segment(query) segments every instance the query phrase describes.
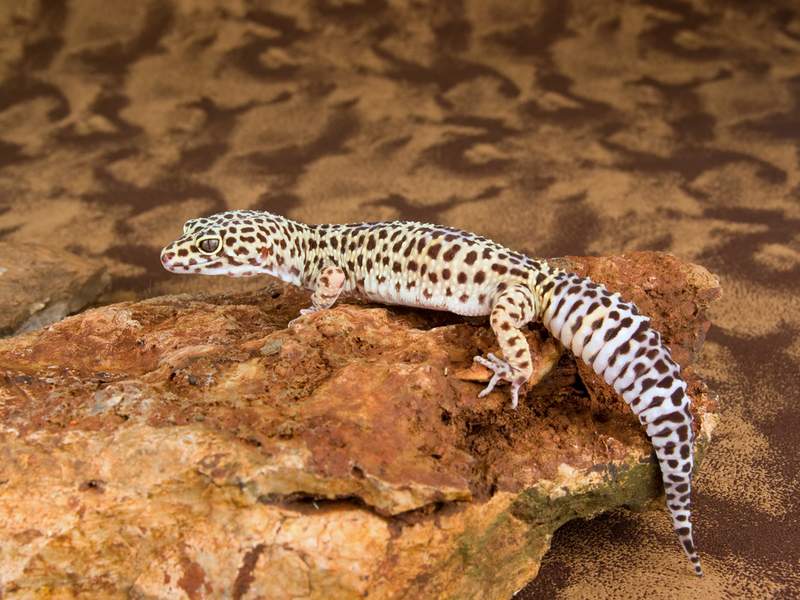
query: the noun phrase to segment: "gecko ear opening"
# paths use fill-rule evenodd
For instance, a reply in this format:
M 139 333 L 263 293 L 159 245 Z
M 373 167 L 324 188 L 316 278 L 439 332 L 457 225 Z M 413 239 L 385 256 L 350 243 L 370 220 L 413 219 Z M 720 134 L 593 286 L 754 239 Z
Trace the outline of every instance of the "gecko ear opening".
M 201 251 L 207 254 L 217 254 L 222 248 L 222 239 L 218 236 L 206 236 L 197 240 L 196 245 Z

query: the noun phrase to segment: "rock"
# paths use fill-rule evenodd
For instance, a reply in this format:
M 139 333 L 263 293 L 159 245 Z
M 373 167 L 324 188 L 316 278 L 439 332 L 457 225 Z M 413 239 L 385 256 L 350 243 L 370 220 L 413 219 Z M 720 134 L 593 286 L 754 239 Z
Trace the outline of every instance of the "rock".
M 0 337 L 6 337 L 28 332 L 53 324 L 85 307 L 110 286 L 110 277 L 105 266 L 101 262 L 82 258 L 65 251 L 56 251 L 50 248 L 33 244 L 0 242 L 0 324 Z
M 481 373 L 467 373 L 475 354 L 497 345 L 485 319 L 363 303 L 341 303 L 287 325 L 309 302 L 308 294 L 271 280 L 261 293 L 210 297 L 172 296 L 102 307 L 64 320 L 48 328 L 0 342 L 0 359 L 5 376 L 0 385 L 0 575 L 4 598 L 53 595 L 152 598 L 509 598 L 535 575 L 555 529 L 568 519 L 595 515 L 623 505 L 639 510 L 658 506 L 664 498 L 658 469 L 637 419 L 621 400 L 609 396 L 566 352 L 558 361 L 546 331 L 534 325 L 527 335 L 551 373 L 521 399 L 519 410 L 510 410 L 506 386 L 479 400 Z M 716 399 L 691 368 L 708 325 L 704 308 L 719 295 L 719 283 L 701 268 L 658 253 L 639 253 L 603 259 L 563 259 L 562 266 L 589 272 L 641 306 L 664 331 L 689 380 L 699 432 L 698 459 L 702 457 L 715 421 Z M 677 543 L 662 551 L 681 553 Z

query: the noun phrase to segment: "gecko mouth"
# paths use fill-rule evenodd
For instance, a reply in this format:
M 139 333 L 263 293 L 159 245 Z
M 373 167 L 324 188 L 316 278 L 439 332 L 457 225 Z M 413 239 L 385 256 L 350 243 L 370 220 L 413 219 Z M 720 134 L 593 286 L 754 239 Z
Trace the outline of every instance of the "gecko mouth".
M 162 252 L 160 257 L 162 265 L 167 271 L 178 274 L 197 273 L 212 275 L 226 275 L 232 277 L 246 277 L 256 274 L 256 270 L 264 264 L 269 254 L 268 249 L 264 248 L 258 256 L 236 260 L 221 255 L 180 257 L 177 252 L 167 246 Z
M 194 257 L 187 260 L 181 260 L 174 251 L 163 251 L 161 255 L 161 262 L 164 268 L 172 272 L 187 271 L 191 271 L 199 268 L 203 269 L 214 263 L 219 261 L 219 257 L 211 257 L 206 260 L 198 260 Z

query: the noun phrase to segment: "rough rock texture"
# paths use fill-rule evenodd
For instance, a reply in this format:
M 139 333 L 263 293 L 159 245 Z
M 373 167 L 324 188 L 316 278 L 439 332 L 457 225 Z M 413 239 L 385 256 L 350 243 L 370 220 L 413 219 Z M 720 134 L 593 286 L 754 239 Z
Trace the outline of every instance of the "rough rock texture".
M 638 510 L 659 506 L 663 493 L 651 448 L 631 411 L 566 353 L 559 359 L 545 330 L 533 325 L 527 334 L 548 375 L 511 411 L 504 386 L 481 401 L 471 358 L 496 344 L 486 320 L 364 303 L 340 304 L 287 325 L 308 302 L 308 294 L 270 280 L 261 293 L 209 297 L 172 296 L 96 309 L 0 344 L 0 540 L 0 591 L 4 598 L 60 597 L 157 598 L 507 598 L 534 576 L 554 530 L 570 518 L 591 516 L 622 505 Z M 721 294 L 717 280 L 703 269 L 666 254 L 636 253 L 613 258 L 560 260 L 561 265 L 592 277 L 637 303 L 664 334 L 688 381 L 699 433 L 698 458 L 702 457 L 716 420 L 716 399 L 691 368 L 708 327 L 705 306 Z M 683 558 L 677 543 L 662 548 Z
M 17 335 L 56 323 L 68 315 L 75 313 L 90 303 L 110 286 L 111 278 L 104 263 L 82 258 L 65 251 L 56 251 L 50 248 L 34 244 L 0 242 L 0 336 Z

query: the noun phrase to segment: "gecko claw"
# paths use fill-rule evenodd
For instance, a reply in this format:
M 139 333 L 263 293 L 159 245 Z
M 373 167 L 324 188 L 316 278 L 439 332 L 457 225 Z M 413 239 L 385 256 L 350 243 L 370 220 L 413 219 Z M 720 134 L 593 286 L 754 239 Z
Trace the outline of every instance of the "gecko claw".
M 504 360 L 500 359 L 490 353 L 484 357 L 478 356 L 474 357 L 474 361 L 490 369 L 494 374 L 485 389 L 477 395 L 480 398 L 487 396 L 501 380 L 506 381 L 511 381 L 510 376 L 510 365 Z M 512 386 L 512 408 L 516 408 L 518 401 L 517 394 L 518 386 Z

